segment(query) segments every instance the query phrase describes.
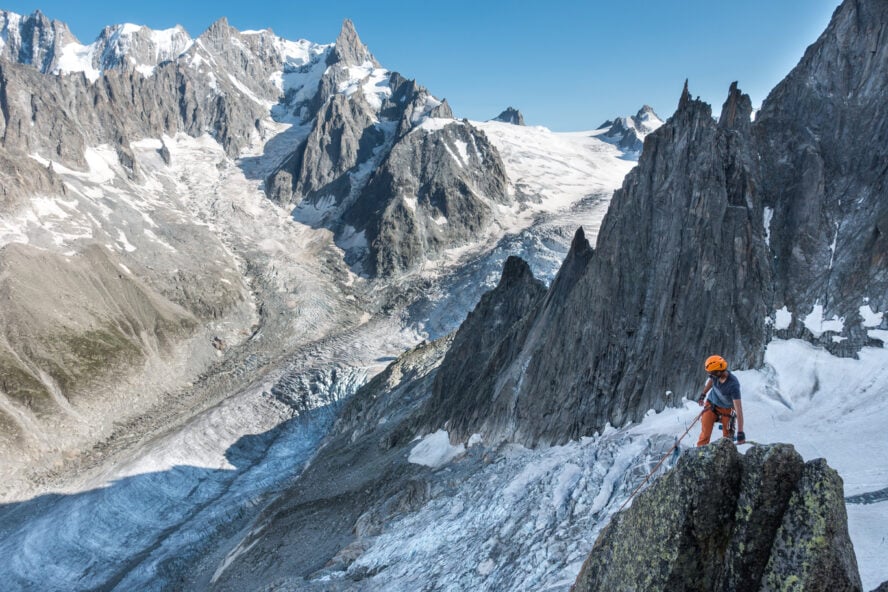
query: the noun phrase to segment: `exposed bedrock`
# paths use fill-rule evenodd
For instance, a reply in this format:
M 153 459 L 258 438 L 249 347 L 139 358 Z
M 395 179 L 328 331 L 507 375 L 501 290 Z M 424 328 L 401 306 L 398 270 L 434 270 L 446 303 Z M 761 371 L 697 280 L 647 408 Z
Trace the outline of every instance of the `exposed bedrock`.
M 694 591 L 729 590 L 739 592 L 782 590 L 829 591 L 858 591 L 862 589 L 853 548 L 848 533 L 841 477 L 821 459 L 805 463 L 790 445 L 760 446 L 741 456 L 730 441 L 723 439 L 714 445 L 686 451 L 674 469 L 636 497 L 629 509 L 616 515 L 599 536 L 574 585 L 573 592 L 622 590 L 667 591 Z

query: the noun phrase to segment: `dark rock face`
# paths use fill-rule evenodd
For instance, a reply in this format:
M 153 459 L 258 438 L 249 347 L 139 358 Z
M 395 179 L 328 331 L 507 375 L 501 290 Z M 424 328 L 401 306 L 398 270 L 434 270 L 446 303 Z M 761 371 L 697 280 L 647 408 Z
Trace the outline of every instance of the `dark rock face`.
M 334 94 L 319 113 L 313 129 L 308 139 L 297 151 L 292 159 L 292 165 L 283 167 L 274 176 L 271 187 L 279 196 L 278 201 L 289 204 L 294 193 L 308 203 L 317 204 L 332 197 L 337 206 L 351 194 L 353 180 L 357 167 L 372 157 L 373 150 L 386 140 L 385 134 L 377 124 L 374 113 L 360 92 L 350 97 Z M 286 188 L 286 181 L 289 177 L 291 186 Z
M 446 248 L 467 243 L 483 233 L 484 228 L 494 219 L 490 203 L 508 203 L 506 173 L 499 154 L 483 133 L 466 122 L 452 122 L 439 129 L 417 128 L 400 139 L 373 175 L 353 206 L 343 216 L 344 220 L 359 231 L 363 231 L 369 244 L 366 271 L 373 275 L 389 275 L 418 268 L 427 258 L 434 258 Z
M 282 204 L 298 204 L 295 216 L 307 222 L 325 224 L 337 231 L 337 238 L 344 249 L 352 251 L 352 260 L 363 260 L 363 270 L 372 275 L 388 275 L 414 269 L 446 248 L 463 244 L 475 238 L 492 219 L 489 203 L 508 203 L 507 180 L 501 157 L 483 133 L 466 122 L 453 121 L 442 126 L 422 127 L 424 119 L 453 119 L 447 101 L 436 101 L 425 88 L 394 73 L 388 80 L 393 92 L 376 110 L 361 93 L 331 95 L 319 112 L 310 135 L 266 182 L 268 196 Z M 348 239 L 363 231 L 366 245 L 349 246 Z
M 329 226 L 352 262 L 360 262 L 363 271 L 371 275 L 390 275 L 418 268 L 426 259 L 436 257 L 443 249 L 468 243 L 491 221 L 490 203 L 508 202 L 504 167 L 496 150 L 483 133 L 465 122 L 422 127 L 424 120 L 454 119 L 448 102 L 435 99 L 424 87 L 395 73 L 388 74 L 389 94 L 367 98 L 362 90 L 373 76 L 379 76 L 379 65 L 357 36 L 351 22 L 346 21 L 330 55 L 311 109 L 317 116 L 308 139 L 294 148 L 290 156 L 266 179 L 266 194 L 281 205 L 297 205 L 295 216 L 305 222 Z M 339 91 L 343 84 L 354 84 L 354 70 L 367 69 L 366 77 L 356 82 L 359 90 L 348 95 Z M 363 240 L 353 240 L 362 233 Z
M 328 57 L 327 61 L 328 65 L 339 63 L 347 65 L 360 65 L 366 62 L 370 62 L 373 66 L 380 67 L 379 63 L 376 60 L 361 41 L 355 29 L 353 22 L 349 19 L 345 19 L 343 23 L 339 37 L 337 39 L 334 50 Z
M 795 316 L 786 336 L 813 338 L 801 320 L 817 304 L 824 306 L 824 318 L 844 318 L 846 341 L 836 345 L 829 334 L 821 336 L 820 342 L 840 353 L 849 354 L 868 342 L 866 331 L 860 324 L 859 308 L 867 297 L 873 310 L 888 309 L 888 152 L 888 118 L 884 109 L 888 83 L 888 43 L 884 40 L 888 19 L 888 5 L 882 1 L 845 1 L 836 11 L 826 31 L 810 46 L 796 68 L 770 93 L 756 119 L 754 129 L 761 152 L 763 205 L 774 214 L 770 225 L 770 245 L 774 259 L 775 283 L 775 309 L 785 305 Z
M 529 444 L 564 441 L 641 418 L 648 409 L 662 410 L 667 389 L 685 395 L 700 387 L 699 362 L 709 352 L 721 352 L 735 369 L 760 365 L 765 345 L 771 338 L 774 311 L 785 305 L 794 313 L 793 325 L 776 335 L 814 339 L 840 353 L 851 355 L 869 340 L 858 309 L 867 302 L 874 311 L 885 309 L 886 249 L 881 221 L 887 220 L 885 143 L 863 151 L 857 149 L 861 137 L 885 138 L 886 45 L 879 35 L 888 25 L 888 7 L 882 2 L 848 2 L 837 10 L 832 23 L 794 71 L 771 93 L 755 123 L 751 122 L 751 101 L 733 85 L 716 124 L 708 105 L 691 98 L 686 84 L 675 115 L 647 138 L 639 162 L 615 194 L 601 228 L 596 249 L 573 282 L 554 283 L 546 299 L 560 304 L 539 309 L 516 358 L 494 381 L 497 391 L 479 400 L 497 401 L 467 433 L 481 432 L 487 439 L 506 438 Z M 846 322 L 841 335 L 813 333 L 804 317 L 818 305 Z
M 484 295 L 457 332 L 433 383 L 431 396 L 417 421 L 420 431 L 431 431 L 440 427 L 433 424 L 443 414 L 449 414 L 448 430 L 459 440 L 473 426 L 484 420 L 484 415 L 493 403 L 490 398 L 495 391 L 495 381 L 504 367 L 514 359 L 516 346 L 521 343 L 528 328 L 527 318 L 545 296 L 546 290 L 542 282 L 534 278 L 528 264 L 520 258 L 512 256 L 507 259 L 498 286 Z
M 675 114 L 660 130 L 650 136 L 638 167 L 628 175 L 603 223 L 595 253 L 579 236 L 543 307 L 539 309 L 519 354 L 498 380 L 496 398 L 507 418 L 488 413 L 485 426 L 499 436 L 534 444 L 540 441 L 563 441 L 599 430 L 608 422 L 615 426 L 639 418 L 647 409 L 663 407 L 665 390 L 688 391 L 697 381 L 687 373 L 699 364 L 697 351 L 723 351 L 738 366 L 758 363 L 766 336 L 763 320 L 767 314 L 769 267 L 763 244 L 761 220 L 754 212 L 751 178 L 754 164 L 750 155 L 748 125 L 715 124 L 708 105 L 690 99 L 686 91 Z M 734 89 L 726 108 L 737 104 L 749 114 L 749 100 Z M 470 430 L 492 434 L 475 425 Z
M 729 441 L 722 440 L 713 445 L 688 451 L 672 471 L 636 497 L 631 508 L 615 516 L 598 538 L 575 583 L 573 592 L 589 592 L 597 590 L 729 590 L 744 591 L 767 590 L 862 590 L 848 530 L 841 478 L 820 459 L 806 464 L 790 445 L 781 444 L 756 448 L 746 455 L 740 455 Z
M 525 122 L 523 116 L 520 111 L 510 106 L 493 119 L 493 121 L 498 121 L 515 125 L 525 126 Z

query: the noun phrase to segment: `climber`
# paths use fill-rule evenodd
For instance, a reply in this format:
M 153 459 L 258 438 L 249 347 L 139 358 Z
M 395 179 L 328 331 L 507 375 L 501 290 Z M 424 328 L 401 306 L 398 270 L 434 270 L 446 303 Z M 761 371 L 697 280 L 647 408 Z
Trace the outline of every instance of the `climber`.
M 702 393 L 698 399 L 698 404 L 705 407 L 701 417 L 702 430 L 696 446 L 703 446 L 709 443 L 715 422 L 721 422 L 723 436 L 727 438 L 733 438 L 733 424 L 735 415 L 737 424 L 737 434 L 736 443 L 741 444 L 745 443 L 744 424 L 739 381 L 736 376 L 727 370 L 728 364 L 722 356 L 712 355 L 706 359 L 704 366 L 709 376 Z

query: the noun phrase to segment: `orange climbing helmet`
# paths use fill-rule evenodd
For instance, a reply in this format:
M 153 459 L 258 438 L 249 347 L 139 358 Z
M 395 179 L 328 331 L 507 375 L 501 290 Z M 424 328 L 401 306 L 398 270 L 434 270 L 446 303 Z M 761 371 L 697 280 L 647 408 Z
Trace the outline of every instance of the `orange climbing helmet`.
M 704 365 L 705 369 L 707 373 L 719 372 L 727 370 L 728 365 L 726 361 L 722 356 L 716 355 L 712 355 L 707 358 Z

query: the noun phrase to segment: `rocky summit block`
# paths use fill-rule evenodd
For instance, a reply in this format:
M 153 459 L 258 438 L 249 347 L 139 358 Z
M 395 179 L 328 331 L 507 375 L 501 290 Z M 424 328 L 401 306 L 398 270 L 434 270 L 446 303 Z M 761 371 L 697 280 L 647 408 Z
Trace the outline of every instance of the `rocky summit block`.
M 495 407 L 496 379 L 503 367 L 514 360 L 516 344 L 522 342 L 529 327 L 526 322 L 529 314 L 539 306 L 546 294 L 545 284 L 534 277 L 529 265 L 518 256 L 510 256 L 506 261 L 500 281 L 496 288 L 484 294 L 478 304 L 458 330 L 432 385 L 432 394 L 416 420 L 417 433 L 430 433 L 441 427 L 444 421 L 454 440 L 465 440 L 491 417 L 502 417 L 503 413 L 491 413 Z
M 599 536 L 574 585 L 573 592 L 610 591 L 787 591 L 858 591 L 862 588 L 852 544 L 849 538 L 841 477 L 821 459 L 805 463 L 790 444 L 758 446 L 741 456 L 729 440 L 721 440 L 715 444 L 685 452 L 674 469 L 638 496 L 628 510 L 616 515 Z
M 510 106 L 504 110 L 496 117 L 491 121 L 496 121 L 515 125 L 524 126 L 525 122 L 522 113 L 516 108 Z

